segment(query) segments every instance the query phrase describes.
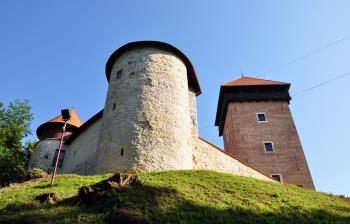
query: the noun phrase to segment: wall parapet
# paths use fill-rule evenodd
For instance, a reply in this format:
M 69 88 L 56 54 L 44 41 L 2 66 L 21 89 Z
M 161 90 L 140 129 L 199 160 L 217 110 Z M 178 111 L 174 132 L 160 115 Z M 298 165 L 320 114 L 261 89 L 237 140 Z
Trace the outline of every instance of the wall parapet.
M 200 170 L 213 170 L 228 173 L 230 173 L 235 175 L 251 177 L 267 181 L 275 181 L 261 172 L 251 167 L 242 161 L 234 157 L 218 147 L 204 139 L 200 137 L 194 140 L 193 153 L 193 169 Z

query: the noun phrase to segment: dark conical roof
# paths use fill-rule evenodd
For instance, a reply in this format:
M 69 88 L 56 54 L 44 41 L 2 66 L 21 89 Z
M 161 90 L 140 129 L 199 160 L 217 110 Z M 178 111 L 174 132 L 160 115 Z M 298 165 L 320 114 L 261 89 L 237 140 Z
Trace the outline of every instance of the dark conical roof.
M 106 75 L 108 82 L 109 80 L 113 65 L 116 60 L 124 53 L 132 49 L 138 48 L 149 47 L 159 48 L 162 49 L 167 50 L 173 53 L 179 57 L 183 62 L 186 65 L 188 81 L 189 86 L 194 90 L 197 96 L 201 94 L 202 93 L 196 73 L 193 64 L 185 54 L 177 48 L 170 44 L 164 42 L 156 41 L 134 41 L 136 42 L 131 42 L 124 45 L 115 51 L 109 58 L 106 64 Z

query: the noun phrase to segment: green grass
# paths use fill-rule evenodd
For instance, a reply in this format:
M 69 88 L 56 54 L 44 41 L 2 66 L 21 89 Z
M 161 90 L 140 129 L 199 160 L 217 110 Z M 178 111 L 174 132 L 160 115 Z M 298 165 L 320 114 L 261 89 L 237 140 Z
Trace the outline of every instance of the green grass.
M 58 176 L 55 187 L 48 186 L 49 178 L 24 183 L 0 189 L 0 223 L 102 223 L 106 222 L 115 223 L 129 223 L 125 220 L 135 219 L 133 223 L 259 223 L 271 224 L 276 223 L 350 223 L 350 203 L 344 199 L 323 193 L 319 193 L 293 186 L 261 181 L 251 178 L 241 177 L 209 171 L 170 171 L 166 172 L 141 173 L 141 185 L 131 186 L 113 193 L 108 197 L 89 205 L 80 203 L 77 199 L 77 192 L 80 187 L 91 185 L 109 177 L 110 175 L 91 176 L 63 175 Z M 43 192 L 55 192 L 62 200 L 55 205 L 41 204 L 33 199 Z

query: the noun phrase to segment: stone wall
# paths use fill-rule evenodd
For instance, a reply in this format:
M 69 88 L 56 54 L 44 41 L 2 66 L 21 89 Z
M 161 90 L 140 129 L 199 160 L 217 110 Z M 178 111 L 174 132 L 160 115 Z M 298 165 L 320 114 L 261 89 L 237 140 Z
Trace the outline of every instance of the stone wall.
M 95 161 L 97 144 L 101 125 L 101 117 L 92 124 L 84 131 L 77 136 L 66 148 L 65 158 L 63 163 L 62 170 L 63 173 L 75 173 L 83 175 L 87 175 L 92 173 Z
M 57 139 L 43 139 L 45 140 L 41 140 L 36 144 L 34 152 L 29 163 L 31 168 L 37 168 L 42 170 L 46 172 L 50 172 L 53 170 L 52 167 L 53 162 L 56 150 L 59 146 L 59 140 Z
M 100 173 L 122 171 L 131 169 L 160 170 L 192 169 L 192 149 L 191 142 L 192 138 L 191 131 L 194 127 L 191 123 L 189 92 L 186 65 L 173 53 L 155 48 L 142 47 L 124 52 L 115 62 L 110 77 L 108 90 L 97 151 L 95 173 Z
M 288 102 L 266 101 L 264 102 L 235 102 L 228 105 L 226 118 L 223 135 L 224 137 L 225 150 L 234 156 L 246 162 L 255 168 L 259 169 L 267 175 L 278 174 L 282 174 L 282 182 L 288 183 L 292 183 L 297 185 L 314 189 L 313 182 L 292 116 L 290 111 Z M 264 152 L 264 141 L 272 141 L 274 145 L 275 151 L 271 153 Z M 256 117 L 256 112 L 264 112 L 268 121 L 264 123 L 258 123 Z
M 193 153 L 193 169 L 202 170 L 213 170 L 221 172 L 230 173 L 235 175 L 251 177 L 267 181 L 273 181 L 266 176 L 235 159 L 217 147 L 198 137 L 194 142 Z
M 195 138 L 198 137 L 198 127 L 197 110 L 196 97 L 196 93 L 192 90 L 190 88 L 189 95 L 189 100 L 190 112 L 190 116 L 192 127 L 192 134 Z

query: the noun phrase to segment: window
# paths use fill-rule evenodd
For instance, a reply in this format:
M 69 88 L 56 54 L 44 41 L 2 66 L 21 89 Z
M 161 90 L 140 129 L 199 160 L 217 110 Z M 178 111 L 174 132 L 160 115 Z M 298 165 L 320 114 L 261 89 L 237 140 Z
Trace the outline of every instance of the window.
M 62 168 L 64 158 L 65 154 L 65 150 L 61 150 L 58 162 L 58 168 Z M 57 159 L 58 149 L 56 149 L 56 150 L 52 166 L 55 166 L 56 160 Z
M 116 108 L 116 103 L 113 103 L 113 110 L 117 109 Z
M 258 123 L 266 123 L 267 122 L 266 115 L 264 112 L 260 112 L 256 113 L 256 118 Z
M 117 79 L 121 78 L 123 70 L 124 69 L 120 69 L 117 73 L 116 79 Z
M 265 142 L 263 142 L 264 146 L 264 151 L 267 153 L 271 153 L 275 151 L 273 142 L 269 141 Z
M 280 174 L 271 174 L 271 177 L 275 180 L 279 182 L 282 182 L 282 175 Z
M 125 149 L 121 148 L 121 152 L 120 155 L 123 156 L 124 154 L 124 150 Z

